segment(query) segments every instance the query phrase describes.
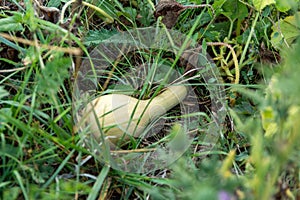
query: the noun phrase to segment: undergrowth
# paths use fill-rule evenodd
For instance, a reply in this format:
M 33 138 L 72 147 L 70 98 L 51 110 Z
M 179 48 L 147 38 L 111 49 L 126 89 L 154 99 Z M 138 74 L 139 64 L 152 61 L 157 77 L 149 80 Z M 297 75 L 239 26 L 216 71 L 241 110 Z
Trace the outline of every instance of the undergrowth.
M 72 1 L 68 2 L 59 0 L 39 1 L 0 1 L 0 142 L 0 199 L 300 199 L 300 132 L 299 128 L 300 108 L 300 83 L 298 79 L 300 59 L 300 42 L 299 1 L 295 0 L 266 1 L 236 0 L 193 0 L 167 1 L 165 6 L 149 0 L 119 1 Z M 194 137 L 190 146 L 179 159 L 169 165 L 153 171 L 138 173 L 131 173 L 111 168 L 109 163 L 99 162 L 97 155 L 84 146 L 74 120 L 74 83 L 84 60 L 89 61 L 92 50 L 104 41 L 119 33 L 151 26 L 165 30 L 167 26 L 189 37 L 201 47 L 203 51 L 210 55 L 221 75 L 226 101 L 226 117 L 216 141 L 212 144 L 205 141 L 205 124 L 212 121 L 211 99 L 208 85 L 197 70 L 189 74 L 189 87 L 199 97 L 191 103 L 198 105 L 200 110 L 197 114 L 197 133 Z M 146 81 L 134 88 L 122 83 L 131 81 L 128 71 L 134 71 L 141 66 L 154 67 L 158 64 L 174 67 L 182 78 L 190 70 L 176 53 L 157 50 L 138 50 L 124 55 L 106 69 L 106 74 L 98 79 L 96 93 L 118 91 L 124 91 L 136 98 L 146 99 L 160 92 L 161 81 L 168 72 L 161 71 L 150 81 Z M 128 145 L 128 150 L 134 150 L 168 140 L 168 133 L 174 134 L 178 130 L 172 123 L 178 118 L 184 118 L 178 106 L 165 115 L 163 127 L 156 136 Z M 147 78 L 150 74 L 147 70 L 142 76 Z M 173 8 L 180 8 L 181 12 L 174 12 Z

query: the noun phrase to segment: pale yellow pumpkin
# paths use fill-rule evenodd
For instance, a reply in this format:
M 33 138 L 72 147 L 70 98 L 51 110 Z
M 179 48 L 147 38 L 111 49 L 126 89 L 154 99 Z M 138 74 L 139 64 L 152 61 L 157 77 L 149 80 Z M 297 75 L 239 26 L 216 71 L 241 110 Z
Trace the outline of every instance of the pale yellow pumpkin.
M 104 133 L 104 138 L 109 139 L 111 143 L 115 143 L 122 139 L 122 143 L 130 139 L 129 135 L 133 137 L 139 137 L 151 121 L 164 114 L 183 100 L 187 94 L 187 87 L 182 85 L 176 86 L 175 85 L 167 88 L 162 93 L 151 99 L 145 100 L 141 100 L 122 94 L 111 94 L 100 96 L 89 103 L 86 107 L 83 114 L 85 125 L 89 126 L 92 133 L 98 141 L 101 141 L 101 132 Z

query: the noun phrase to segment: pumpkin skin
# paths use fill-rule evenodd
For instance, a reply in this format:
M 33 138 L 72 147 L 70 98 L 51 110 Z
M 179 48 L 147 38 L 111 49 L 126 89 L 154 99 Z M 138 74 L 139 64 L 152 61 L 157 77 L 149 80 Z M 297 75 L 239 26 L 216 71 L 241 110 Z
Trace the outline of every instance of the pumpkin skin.
M 104 133 L 104 137 L 108 139 L 115 144 L 121 139 L 122 139 L 121 143 L 128 141 L 132 137 L 139 137 L 150 122 L 162 115 L 182 101 L 187 96 L 187 88 L 181 85 L 179 86 L 170 86 L 162 93 L 151 99 L 145 100 L 141 100 L 122 94 L 111 94 L 100 96 L 89 103 L 84 110 L 84 124 L 89 126 L 92 133 L 97 141 L 101 141 L 101 132 Z M 100 127 L 102 131 L 99 130 Z

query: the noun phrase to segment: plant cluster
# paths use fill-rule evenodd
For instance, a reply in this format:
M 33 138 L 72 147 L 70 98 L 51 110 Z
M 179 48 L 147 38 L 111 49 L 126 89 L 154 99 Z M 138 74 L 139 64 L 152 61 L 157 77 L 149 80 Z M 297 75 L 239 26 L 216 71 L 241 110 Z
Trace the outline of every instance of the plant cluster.
M 158 2 L 149 0 L 95 0 L 91 1 L 39 0 L 0 1 L 0 168 L 0 199 L 221 199 L 300 199 L 300 193 L 300 98 L 299 66 L 300 62 L 300 4 L 298 0 L 164 0 Z M 206 85 L 196 72 L 190 75 L 191 88 L 199 98 L 192 103 L 198 104 L 202 114 L 199 118 L 198 131 L 189 149 L 175 162 L 170 165 L 152 172 L 130 173 L 114 169 L 107 163 L 102 163 L 84 145 L 74 125 L 73 104 L 74 82 L 84 59 L 89 60 L 92 50 L 104 41 L 119 33 L 149 26 L 175 30 L 187 36 L 200 46 L 203 52 L 210 55 L 222 77 L 227 111 L 226 119 L 221 133 L 214 145 L 203 141 L 205 125 L 211 121 L 209 108 L 212 102 Z M 145 83 L 134 88 L 124 85 L 116 85 L 128 70 L 132 70 L 148 62 L 173 66 L 181 75 L 190 70 L 174 53 L 154 50 L 131 52 L 125 55 L 107 69 L 107 75 L 99 78 L 97 92 L 120 90 L 129 92 L 133 97 L 150 98 L 167 72 L 161 70 L 154 79 L 152 84 Z M 176 124 L 162 129 L 158 135 L 138 143 L 128 145 L 129 151 L 136 151 L 141 147 L 168 140 L 182 130 Z M 172 123 L 175 116 L 182 117 L 177 106 L 167 114 L 166 124 Z

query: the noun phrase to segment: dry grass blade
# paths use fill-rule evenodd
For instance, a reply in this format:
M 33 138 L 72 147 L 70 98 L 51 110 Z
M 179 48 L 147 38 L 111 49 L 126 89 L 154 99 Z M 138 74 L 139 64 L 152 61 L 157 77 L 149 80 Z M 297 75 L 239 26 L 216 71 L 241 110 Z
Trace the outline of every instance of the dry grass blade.
M 9 35 L 9 34 L 4 33 L 0 33 L 0 36 L 11 41 L 13 41 L 28 45 L 37 47 L 38 48 L 43 48 L 48 49 L 54 51 L 58 51 L 66 53 L 73 55 L 77 55 L 77 56 L 81 55 L 82 50 L 80 48 L 70 47 L 62 47 L 49 45 L 43 44 L 37 43 L 39 44 L 35 44 L 35 42 L 25 39 Z

